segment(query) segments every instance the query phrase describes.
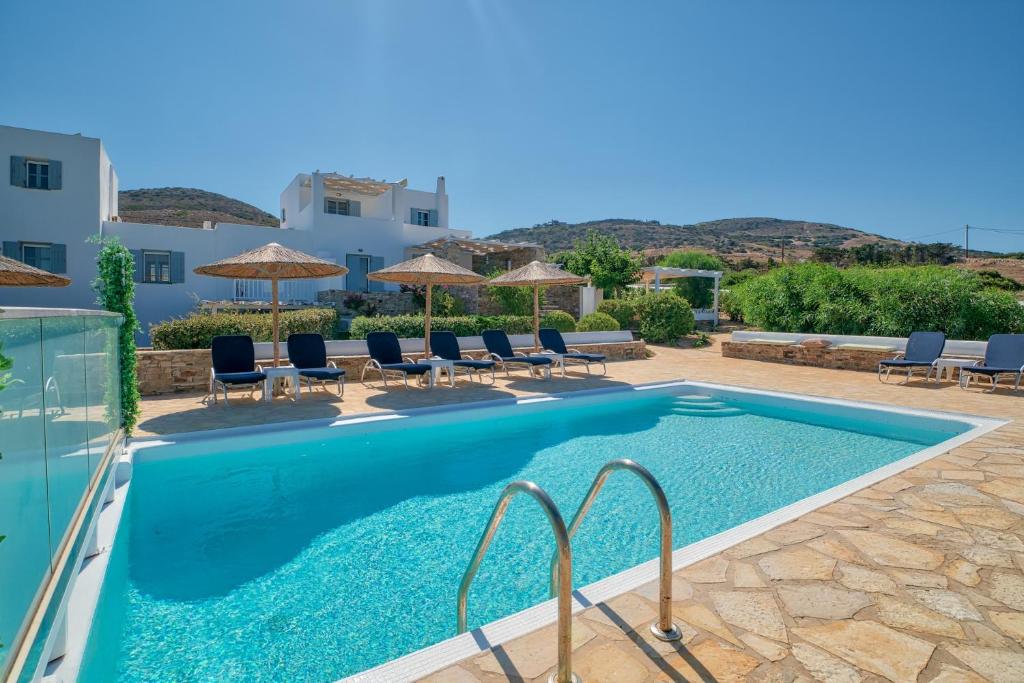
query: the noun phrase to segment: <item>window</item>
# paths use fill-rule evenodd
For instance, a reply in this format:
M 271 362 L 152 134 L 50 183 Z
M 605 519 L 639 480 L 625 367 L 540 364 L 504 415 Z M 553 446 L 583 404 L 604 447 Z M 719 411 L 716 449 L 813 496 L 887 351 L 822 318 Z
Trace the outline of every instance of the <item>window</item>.
M 325 199 L 325 213 L 329 214 L 344 215 L 350 215 L 350 204 L 348 200 L 336 199 Z
M 167 251 L 143 251 L 143 276 L 142 281 L 148 283 L 171 283 L 171 254 Z
M 428 210 L 415 209 L 413 213 L 414 223 L 415 225 L 424 226 L 430 226 L 430 214 Z
M 27 180 L 27 187 L 37 189 L 49 189 L 49 163 L 29 160 L 26 162 Z
M 53 261 L 53 250 L 51 244 L 33 243 L 22 243 L 21 248 L 22 253 L 20 260 L 27 265 L 47 271 L 52 273 Z
M 280 214 L 281 218 L 281 222 L 285 222 L 286 220 L 286 209 L 282 207 L 281 210 Z

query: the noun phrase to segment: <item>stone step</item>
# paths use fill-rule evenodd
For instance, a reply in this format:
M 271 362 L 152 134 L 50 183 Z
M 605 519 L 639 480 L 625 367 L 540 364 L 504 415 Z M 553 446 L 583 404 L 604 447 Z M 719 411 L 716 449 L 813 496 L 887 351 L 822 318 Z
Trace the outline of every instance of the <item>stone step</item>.
M 719 408 L 712 410 L 702 410 L 690 408 L 677 407 L 672 410 L 673 414 L 677 415 L 701 417 L 719 417 L 734 416 L 746 414 L 746 411 L 738 408 L 729 407 Z

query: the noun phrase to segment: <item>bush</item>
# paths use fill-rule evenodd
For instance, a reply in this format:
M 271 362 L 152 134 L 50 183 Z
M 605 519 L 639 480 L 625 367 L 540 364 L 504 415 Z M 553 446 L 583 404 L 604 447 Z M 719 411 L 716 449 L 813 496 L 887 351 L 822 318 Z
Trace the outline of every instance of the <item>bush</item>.
M 213 338 L 220 335 L 247 334 L 257 342 L 272 342 L 272 315 L 268 313 L 217 313 L 213 314 L 193 314 L 183 318 L 170 320 L 151 326 L 150 333 L 154 349 L 162 350 L 175 349 L 193 349 L 210 348 Z M 338 320 L 337 310 L 324 308 L 287 311 L 280 313 L 280 338 L 282 342 L 292 333 L 319 333 L 326 339 L 334 338 Z
M 646 341 L 656 343 L 674 342 L 680 338 L 691 333 L 695 326 L 695 318 L 689 302 L 671 291 L 657 293 L 652 291 L 645 293 L 634 298 L 641 337 Z
M 657 265 L 668 267 L 692 269 L 722 271 L 726 271 L 726 263 L 718 256 L 701 251 L 685 250 L 670 253 L 661 259 Z M 691 278 L 679 278 L 673 281 L 673 285 L 677 293 L 691 303 L 691 306 L 699 308 L 709 308 L 713 305 L 714 295 L 714 280 L 710 278 L 693 277 Z
M 771 331 L 906 337 L 915 330 L 938 330 L 953 339 L 985 339 L 993 333 L 1024 331 L 1024 310 L 1009 292 L 985 288 L 985 282 L 975 273 L 959 269 L 933 266 L 881 268 L 855 267 L 843 270 L 828 265 L 808 263 L 780 268 L 738 285 L 730 292 L 727 311 L 737 307 L 746 323 Z
M 576 331 L 581 332 L 614 331 L 621 329 L 618 321 L 609 314 L 601 312 L 595 312 L 582 317 L 576 327 Z
M 533 328 L 532 317 L 526 316 L 470 316 L 432 317 L 432 329 L 453 331 L 457 336 L 475 336 L 487 329 L 499 329 L 511 334 L 521 334 L 532 333 Z M 401 338 L 423 338 L 424 320 L 423 315 L 404 315 L 400 316 L 355 317 L 351 322 L 349 330 L 351 339 L 365 339 L 368 332 L 381 331 L 391 331 Z
M 576 322 L 572 315 L 563 311 L 551 311 L 540 318 L 540 327 L 545 328 L 553 328 L 561 332 L 574 332 L 578 329 Z
M 123 321 L 118 331 L 117 345 L 120 362 L 120 395 L 121 423 L 127 435 L 131 435 L 140 411 L 140 397 L 137 378 L 137 359 L 135 334 L 140 328 L 134 309 L 135 286 L 134 281 L 134 259 L 130 251 L 115 238 L 104 241 L 97 256 L 97 277 L 91 284 L 97 295 L 97 303 L 106 310 L 121 314 Z M 109 381 L 104 402 L 108 407 L 113 404 L 115 387 Z M 108 411 L 107 420 L 113 417 Z M 110 348 L 107 352 L 112 354 L 114 350 Z
M 533 286 L 511 286 L 489 285 L 485 284 L 484 289 L 491 300 L 496 303 L 503 313 L 509 315 L 521 316 L 532 315 L 533 309 Z M 488 279 L 493 279 L 507 271 L 496 268 L 487 275 Z M 539 302 L 542 307 L 545 301 L 545 287 L 541 287 L 538 292 Z
M 603 313 L 610 316 L 615 319 L 618 324 L 618 329 L 630 329 L 634 326 L 636 319 L 636 309 L 634 304 L 631 300 L 625 299 L 608 299 L 600 302 L 597 307 L 597 312 Z

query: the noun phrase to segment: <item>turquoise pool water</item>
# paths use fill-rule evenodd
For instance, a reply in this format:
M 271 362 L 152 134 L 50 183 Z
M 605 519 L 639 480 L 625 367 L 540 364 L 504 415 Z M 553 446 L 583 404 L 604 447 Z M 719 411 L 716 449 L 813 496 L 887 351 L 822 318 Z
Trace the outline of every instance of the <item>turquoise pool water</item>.
M 455 635 L 458 582 L 502 487 L 514 479 L 531 479 L 548 491 L 569 519 L 599 468 L 611 458 L 630 457 L 649 468 L 664 487 L 674 514 L 674 547 L 684 546 L 843 482 L 967 430 L 968 424 L 844 411 L 832 416 L 791 403 L 751 401 L 736 395 L 716 396 L 717 402 L 632 391 L 622 394 L 400 419 L 383 423 L 191 442 L 139 450 L 125 511 L 100 599 L 80 681 L 332 681 Z M 470 593 L 470 626 L 477 626 L 545 600 L 552 539 L 542 513 L 524 496 L 514 501 Z M 640 481 L 621 473 L 611 478 L 573 542 L 575 587 L 585 585 L 655 557 L 657 549 L 656 509 Z

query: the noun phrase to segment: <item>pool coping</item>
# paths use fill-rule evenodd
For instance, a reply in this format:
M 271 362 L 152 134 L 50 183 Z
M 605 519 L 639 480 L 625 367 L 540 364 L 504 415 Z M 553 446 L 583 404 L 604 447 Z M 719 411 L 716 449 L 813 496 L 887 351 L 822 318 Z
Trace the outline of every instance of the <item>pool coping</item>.
M 130 471 L 136 451 L 158 446 L 226 438 L 240 434 L 268 433 L 384 422 L 425 415 L 557 401 L 571 398 L 640 391 L 670 391 L 682 386 L 852 408 L 879 410 L 892 414 L 947 420 L 953 419 L 973 425 L 969 430 L 855 478 L 704 539 L 675 550 L 672 555 L 673 572 L 680 569 L 933 458 L 1009 423 L 1010 420 L 957 412 L 915 409 L 877 402 L 853 400 L 681 379 L 675 380 L 465 402 L 397 410 L 369 411 L 345 416 L 131 438 L 117 467 L 121 468 L 114 503 L 99 511 L 99 544 L 105 549 L 89 576 L 77 576 L 70 594 L 84 609 L 75 616 L 73 627 L 85 624 L 85 628 L 68 628 L 67 656 L 46 674 L 75 681 L 81 668 L 112 545 L 118 529 L 130 483 Z M 339 680 L 345 683 L 392 683 L 416 680 L 555 622 L 557 601 L 552 599 Z M 658 579 L 658 559 L 653 559 L 573 591 L 573 614 Z

